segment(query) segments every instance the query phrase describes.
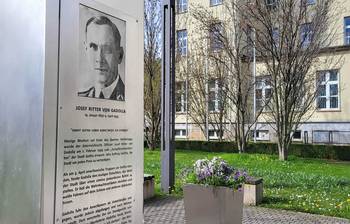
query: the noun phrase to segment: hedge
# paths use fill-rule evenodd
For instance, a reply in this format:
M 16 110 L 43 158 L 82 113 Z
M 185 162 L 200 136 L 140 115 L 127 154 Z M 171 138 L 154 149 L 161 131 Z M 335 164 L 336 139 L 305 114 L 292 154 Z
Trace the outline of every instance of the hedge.
M 327 145 L 305 144 L 291 144 L 289 151 L 289 155 L 292 155 L 305 158 L 311 158 L 328 159 L 337 160 L 350 161 L 350 145 Z M 191 150 L 197 150 L 209 152 L 228 152 L 239 153 L 235 142 L 222 142 L 214 141 L 210 142 L 206 141 L 176 141 L 176 149 Z M 247 153 L 268 154 L 278 154 L 278 149 L 276 143 L 259 142 L 257 143 L 249 143 L 246 151 Z

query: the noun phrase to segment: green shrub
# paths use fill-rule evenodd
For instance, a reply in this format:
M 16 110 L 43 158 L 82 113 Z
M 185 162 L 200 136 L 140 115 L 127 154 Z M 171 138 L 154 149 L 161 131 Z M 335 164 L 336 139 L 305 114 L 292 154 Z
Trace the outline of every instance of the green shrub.
M 350 161 L 350 146 L 346 145 L 342 146 L 334 145 L 327 145 L 305 144 L 292 144 L 289 150 L 289 155 L 293 155 L 298 157 L 309 158 L 329 159 L 336 160 Z M 214 141 L 210 142 L 206 141 L 176 141 L 176 149 L 193 150 L 198 150 L 206 152 L 228 152 L 239 153 L 235 142 L 222 142 Z M 278 149 L 276 143 L 264 142 L 259 142 L 257 143 L 249 143 L 247 147 L 247 153 L 262 154 L 268 154 L 273 155 L 278 154 Z
M 183 149 L 187 150 L 196 149 L 201 151 L 210 152 L 238 152 L 237 148 L 234 142 L 221 142 L 215 141 L 211 142 L 205 141 L 176 141 L 175 145 L 176 149 Z

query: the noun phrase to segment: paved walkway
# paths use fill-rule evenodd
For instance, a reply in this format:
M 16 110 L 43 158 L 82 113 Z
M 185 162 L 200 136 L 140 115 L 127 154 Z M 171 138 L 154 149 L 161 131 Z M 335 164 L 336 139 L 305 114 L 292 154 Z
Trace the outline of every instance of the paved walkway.
M 244 210 L 243 220 L 243 224 L 272 224 L 276 223 L 281 224 L 350 224 L 348 220 L 329 217 L 289 211 L 279 210 L 257 207 L 245 207 Z M 185 224 L 184 215 L 183 200 L 170 197 L 165 197 L 167 198 L 153 200 L 145 203 L 144 214 L 145 218 L 145 224 Z

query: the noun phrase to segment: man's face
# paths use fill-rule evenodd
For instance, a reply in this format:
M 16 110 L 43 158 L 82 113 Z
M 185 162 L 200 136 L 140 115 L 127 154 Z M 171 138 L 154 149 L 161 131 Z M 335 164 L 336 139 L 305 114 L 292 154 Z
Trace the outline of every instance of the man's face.
M 90 72 L 95 79 L 95 84 L 101 88 L 111 85 L 116 78 L 118 74 L 118 65 L 121 61 L 123 52 L 119 45 L 120 40 L 115 40 L 112 29 L 109 25 L 104 24 L 100 25 L 92 23 L 87 27 L 86 42 L 87 56 L 88 54 L 90 68 Z

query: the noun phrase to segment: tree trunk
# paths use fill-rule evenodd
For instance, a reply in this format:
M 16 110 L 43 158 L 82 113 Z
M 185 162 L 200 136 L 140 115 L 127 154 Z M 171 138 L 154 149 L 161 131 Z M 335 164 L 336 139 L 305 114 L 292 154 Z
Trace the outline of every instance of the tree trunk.
M 242 154 L 243 153 L 242 150 L 241 146 L 238 142 L 238 146 L 239 154 Z
M 237 134 L 236 139 L 239 152 L 240 153 L 244 153 L 246 150 L 246 146 L 247 144 L 244 132 L 244 124 L 237 124 L 237 128 L 236 132 Z
M 159 140 L 158 142 L 158 139 L 159 133 L 157 129 L 158 129 L 157 127 L 152 125 L 150 128 L 151 129 L 149 133 L 146 133 L 147 137 L 147 145 L 149 149 L 153 151 L 154 150 L 157 148 Z
M 150 150 L 153 150 L 151 151 L 155 150 L 155 142 L 154 138 L 153 131 L 152 132 L 149 146 Z
M 237 113 L 237 129 L 238 137 L 237 135 L 239 153 L 243 153 L 246 151 L 246 147 L 247 143 L 245 132 L 245 115 L 243 111 L 242 110 L 238 110 Z
M 239 153 L 241 154 L 245 152 L 246 148 L 246 141 L 241 138 L 240 140 L 239 138 L 238 144 L 237 142 Z
M 286 161 L 288 158 L 288 150 L 287 145 L 283 142 L 282 142 L 278 144 L 279 156 L 279 160 L 282 161 Z

